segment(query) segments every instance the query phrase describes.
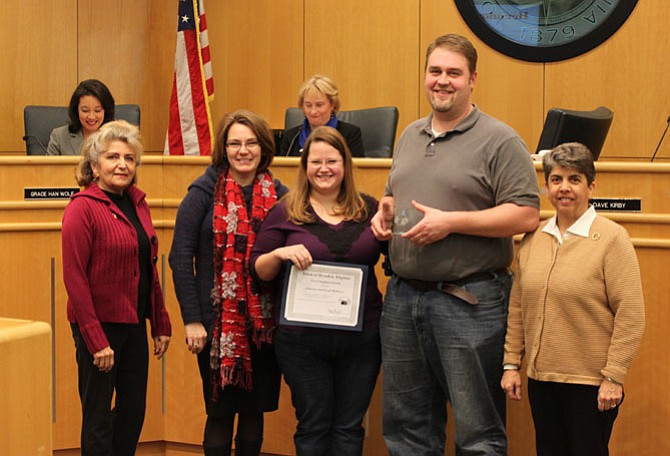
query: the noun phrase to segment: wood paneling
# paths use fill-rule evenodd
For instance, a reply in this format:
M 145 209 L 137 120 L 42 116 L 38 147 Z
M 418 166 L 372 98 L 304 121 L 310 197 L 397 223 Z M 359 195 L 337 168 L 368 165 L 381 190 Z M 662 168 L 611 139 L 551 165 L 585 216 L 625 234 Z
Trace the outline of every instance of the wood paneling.
M 21 139 L 23 135 L 23 107 L 28 104 L 63 104 L 66 96 L 68 100 L 77 77 L 76 59 L 77 55 L 77 31 L 75 26 L 77 9 L 77 0 L 51 0 L 47 2 L 36 0 L 29 0 L 20 2 L 0 2 L 0 16 L 6 19 L 0 31 L 0 60 L 4 66 L 0 74 L 0 123 L 4 127 L 0 136 L 0 151 L 7 153 L 25 154 L 25 147 Z
M 256 0 L 242 1 L 224 0 L 206 2 L 206 8 L 214 74 L 215 98 L 212 107 L 212 120 L 215 127 L 226 112 L 244 108 L 257 112 L 267 119 L 274 128 L 283 128 L 285 108 L 295 104 L 295 94 L 303 78 L 303 1 L 289 0 Z
M 531 150 L 537 146 L 546 110 L 555 106 L 573 109 L 591 109 L 602 104 L 612 108 L 616 116 L 601 159 L 650 157 L 663 130 L 670 107 L 670 89 L 664 80 L 670 65 L 666 55 L 669 43 L 663 19 L 670 13 L 670 3 L 662 0 L 640 0 L 627 23 L 608 41 L 595 50 L 569 60 L 549 64 L 521 62 L 499 54 L 477 39 L 460 17 L 453 2 L 438 0 L 372 0 L 367 2 L 315 0 L 219 0 L 206 3 L 216 94 L 210 109 L 215 127 L 226 112 L 242 108 L 251 109 L 266 117 L 274 128 L 282 128 L 285 108 L 296 105 L 296 93 L 302 81 L 315 72 L 331 76 L 339 85 L 344 110 L 392 104 L 400 109 L 399 133 L 413 120 L 430 112 L 423 91 L 424 50 L 437 35 L 453 32 L 471 37 L 479 52 L 479 76 L 473 99 L 483 110 L 509 124 L 518 131 Z M 0 6 L 4 16 L 14 18 L 0 32 L 4 44 L 0 55 L 11 70 L 0 73 L 0 119 L 5 129 L 0 138 L 0 154 L 24 154 L 22 109 L 25 104 L 65 105 L 79 80 L 96 77 L 108 84 L 118 103 L 138 103 L 142 110 L 142 130 L 149 153 L 162 153 L 173 73 L 177 2 L 162 0 L 119 0 L 111 3 L 94 0 L 33 0 Z M 658 161 L 670 160 L 670 143 L 660 148 Z
M 117 104 L 132 103 L 140 105 L 141 113 L 141 127 L 145 142 L 145 148 L 149 151 L 162 151 L 164 145 L 170 95 L 173 79 L 174 59 L 177 19 L 177 2 L 156 0 L 119 0 L 112 2 L 102 2 L 94 0 L 79 0 L 76 28 L 78 32 L 78 63 L 77 81 L 92 78 L 100 79 L 109 87 Z M 67 100 L 76 86 L 75 82 L 68 90 Z
M 363 2 L 355 0 L 343 0 L 335 2 L 328 0 L 305 0 L 305 40 L 304 45 L 305 79 L 313 74 L 329 75 L 338 84 L 343 110 L 387 105 L 398 106 L 400 115 L 399 132 L 407 124 L 416 119 L 418 112 L 418 82 L 417 75 L 419 60 L 417 53 L 419 32 L 419 3 L 413 0 L 371 0 Z M 299 85 L 292 89 L 296 94 Z
M 670 3 L 662 0 L 638 1 L 634 11 L 621 29 L 604 44 L 584 55 L 566 61 L 546 65 L 545 100 L 545 110 L 555 106 L 576 109 L 592 109 L 600 105 L 608 106 L 614 113 L 614 119 L 600 158 L 636 157 L 649 160 L 665 126 L 670 109 L 670 87 L 667 83 L 667 75 L 670 70 L 670 60 L 666 57 L 670 42 L 668 37 L 666 17 L 670 14 Z M 670 141 L 659 150 L 658 156 L 661 160 L 670 158 Z

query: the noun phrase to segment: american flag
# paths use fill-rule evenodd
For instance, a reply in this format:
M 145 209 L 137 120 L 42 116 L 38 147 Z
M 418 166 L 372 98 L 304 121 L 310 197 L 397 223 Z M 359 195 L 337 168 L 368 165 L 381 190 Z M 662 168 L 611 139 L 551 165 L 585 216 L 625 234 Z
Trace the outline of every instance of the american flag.
M 169 122 L 164 151 L 164 155 L 211 155 L 213 135 L 209 103 L 213 98 L 214 92 L 211 62 L 204 6 L 204 0 L 179 0 L 179 14 L 177 34 L 174 78 L 170 103 Z

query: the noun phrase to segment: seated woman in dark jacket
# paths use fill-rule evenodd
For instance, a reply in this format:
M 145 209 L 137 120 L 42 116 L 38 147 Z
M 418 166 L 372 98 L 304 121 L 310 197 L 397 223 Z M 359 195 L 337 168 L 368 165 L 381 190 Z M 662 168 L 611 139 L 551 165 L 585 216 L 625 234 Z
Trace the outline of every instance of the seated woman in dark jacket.
M 361 129 L 354 125 L 339 120 L 336 116 L 340 106 L 339 92 L 334 82 L 326 76 L 314 75 L 304 82 L 299 92 L 298 106 L 303 110 L 305 118 L 301 125 L 285 130 L 281 143 L 280 156 L 300 156 L 307 138 L 314 128 L 326 125 L 337 129 L 342 135 L 346 141 L 352 157 L 364 157 L 364 150 Z

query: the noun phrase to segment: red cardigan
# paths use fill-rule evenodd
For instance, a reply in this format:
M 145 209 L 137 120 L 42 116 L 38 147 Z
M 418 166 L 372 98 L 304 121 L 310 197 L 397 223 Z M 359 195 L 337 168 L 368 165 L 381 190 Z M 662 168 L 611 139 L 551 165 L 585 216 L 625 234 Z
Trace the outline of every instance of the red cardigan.
M 67 310 L 68 321 L 78 324 L 89 351 L 93 354 L 110 345 L 100 323 L 138 323 L 137 311 L 139 274 L 138 244 L 136 230 L 122 212 L 104 193 L 96 184 L 92 183 L 84 190 L 74 195 L 64 211 L 62 227 L 63 278 L 68 295 Z M 158 257 L 158 241 L 151 219 L 150 212 L 145 200 L 145 193 L 133 185 L 126 190 L 135 207 L 138 218 L 150 241 L 153 269 L 151 298 L 147 310 L 151 326 L 152 337 L 171 334 L 171 327 L 160 285 L 156 265 Z

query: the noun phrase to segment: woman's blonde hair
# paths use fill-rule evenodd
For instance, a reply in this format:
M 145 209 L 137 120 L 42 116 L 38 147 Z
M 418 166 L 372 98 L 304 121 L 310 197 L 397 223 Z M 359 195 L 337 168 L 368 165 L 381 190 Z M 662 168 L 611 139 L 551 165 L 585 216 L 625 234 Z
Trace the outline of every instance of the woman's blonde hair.
M 289 220 L 298 225 L 316 222 L 313 212 L 309 210 L 311 187 L 306 172 L 311 147 L 314 143 L 323 142 L 335 148 L 341 155 L 343 162 L 343 179 L 334 209 L 336 215 L 342 215 L 346 221 L 352 221 L 361 222 L 366 220 L 368 216 L 368 208 L 360 193 L 355 189 L 353 174 L 353 163 L 351 155 L 345 140 L 339 131 L 331 127 L 322 126 L 313 130 L 305 144 L 304 151 L 301 155 L 296 185 L 288 192 L 284 199 Z
M 318 75 L 313 75 L 304 82 L 299 91 L 298 107 L 302 109 L 303 107 L 304 99 L 307 94 L 317 92 L 322 93 L 330 102 L 333 106 L 333 112 L 335 113 L 339 112 L 341 104 L 339 96 L 339 92 L 337 87 L 333 80 L 326 76 Z
M 78 184 L 83 187 L 87 186 L 95 180 L 91 163 L 98 164 L 102 154 L 107 151 L 111 143 L 115 141 L 120 141 L 126 143 L 130 149 L 134 152 L 136 161 L 136 167 L 140 165 L 141 158 L 143 151 L 143 146 L 141 136 L 137 127 L 123 120 L 117 120 L 102 125 L 99 130 L 92 134 L 85 142 L 82 149 L 80 161 L 75 171 L 75 177 Z M 130 185 L 136 184 L 136 176 L 134 176 Z

